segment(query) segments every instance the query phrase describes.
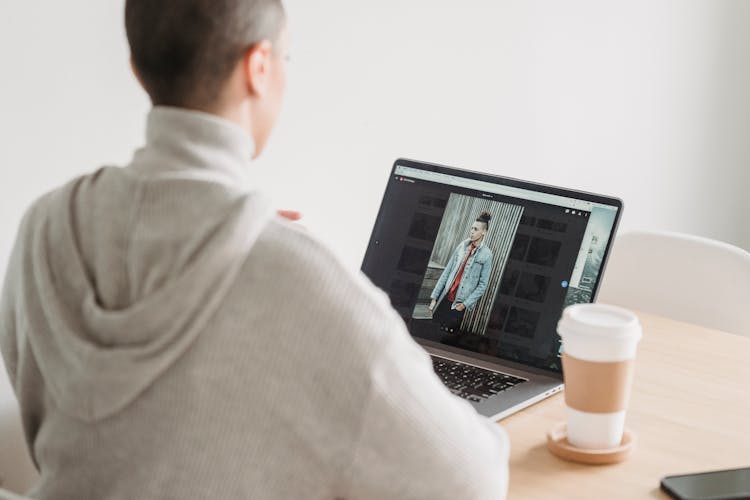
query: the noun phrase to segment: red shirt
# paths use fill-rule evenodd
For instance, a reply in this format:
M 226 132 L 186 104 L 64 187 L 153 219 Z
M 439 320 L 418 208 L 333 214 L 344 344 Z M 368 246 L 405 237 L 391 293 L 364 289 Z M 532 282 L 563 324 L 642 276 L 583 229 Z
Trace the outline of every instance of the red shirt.
M 466 257 L 455 279 L 448 292 L 447 297 L 450 302 L 455 302 L 456 298 L 456 294 L 467 262 L 470 256 L 475 252 L 476 246 L 472 243 L 470 247 L 470 251 L 468 252 Z

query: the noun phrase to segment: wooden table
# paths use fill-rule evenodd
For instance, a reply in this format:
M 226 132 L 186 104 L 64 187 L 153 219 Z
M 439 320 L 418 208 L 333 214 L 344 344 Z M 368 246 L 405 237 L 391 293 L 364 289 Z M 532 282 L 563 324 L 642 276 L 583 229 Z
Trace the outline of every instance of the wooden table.
M 638 441 L 633 455 L 625 462 L 617 465 L 589 466 L 564 461 L 552 455 L 546 448 L 546 431 L 564 418 L 564 396 L 560 394 L 500 421 L 511 437 L 510 482 L 509 499 L 534 498 L 583 498 L 610 499 L 669 498 L 659 490 L 660 479 L 667 475 L 750 466 L 750 338 L 735 335 L 645 314 L 639 314 L 645 332 L 638 348 L 634 386 L 625 426 L 636 432 Z

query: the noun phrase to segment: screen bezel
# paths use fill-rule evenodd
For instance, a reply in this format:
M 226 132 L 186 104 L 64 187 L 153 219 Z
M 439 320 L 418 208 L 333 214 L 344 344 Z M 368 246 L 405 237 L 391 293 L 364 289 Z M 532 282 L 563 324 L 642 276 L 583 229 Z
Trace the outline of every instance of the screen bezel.
M 381 203 L 360 269 L 364 270 L 375 249 L 379 247 L 374 243 L 385 205 L 387 201 L 388 189 L 395 176 L 395 171 L 398 166 L 410 167 L 438 173 L 457 176 L 536 192 L 567 197 L 590 202 L 603 204 L 616 207 L 617 211 L 611 233 L 605 249 L 599 274 L 592 290 L 592 302 L 596 301 L 600 287 L 606 268 L 613 243 L 618 230 L 624 205 L 620 198 L 560 187 L 508 177 L 485 173 L 433 163 L 404 158 L 399 158 L 394 161 L 384 191 Z M 473 351 L 450 346 L 440 346 L 458 353 L 474 357 L 488 358 Z M 543 370 L 550 373 L 562 374 L 562 367 L 558 370 L 548 369 Z M 493 358 L 496 362 L 501 361 L 505 364 L 506 360 L 499 358 Z M 417 340 L 421 339 L 412 335 Z

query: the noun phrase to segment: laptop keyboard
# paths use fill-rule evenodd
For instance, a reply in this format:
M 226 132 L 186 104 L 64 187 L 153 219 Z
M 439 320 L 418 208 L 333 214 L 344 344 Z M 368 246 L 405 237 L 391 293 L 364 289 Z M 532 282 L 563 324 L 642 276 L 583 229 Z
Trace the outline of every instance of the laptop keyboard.
M 506 374 L 435 356 L 431 356 L 435 372 L 453 394 L 473 402 L 481 402 L 517 385 L 527 380 Z

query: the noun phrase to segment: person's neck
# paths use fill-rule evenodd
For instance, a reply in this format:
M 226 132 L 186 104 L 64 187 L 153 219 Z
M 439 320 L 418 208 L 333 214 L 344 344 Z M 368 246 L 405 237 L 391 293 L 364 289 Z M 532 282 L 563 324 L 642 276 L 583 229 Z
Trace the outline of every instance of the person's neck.
M 230 106 L 222 107 L 209 111 L 210 112 L 235 123 L 244 129 L 251 137 L 255 136 L 250 118 L 251 114 L 247 108 L 250 104 L 248 102 L 244 102 L 237 106 Z
M 134 154 L 131 166 L 137 171 L 153 172 L 162 169 L 173 170 L 177 169 L 192 170 L 198 175 L 209 176 L 219 173 L 228 178 L 230 183 L 244 186 L 249 183 L 248 166 L 255 148 L 252 138 L 242 127 L 215 114 L 204 112 L 193 108 L 157 105 L 149 111 L 146 126 L 146 141 L 143 147 L 138 149 Z
M 238 103 L 229 103 L 221 101 L 211 106 L 205 106 L 193 105 L 186 108 L 214 115 L 221 118 L 234 123 L 242 128 L 253 140 L 257 146 L 258 140 L 252 123 L 250 109 L 251 105 L 248 100 L 244 100 Z
M 483 239 L 483 237 L 480 237 L 480 238 L 473 242 L 472 243 L 473 246 L 477 247 L 482 243 Z

